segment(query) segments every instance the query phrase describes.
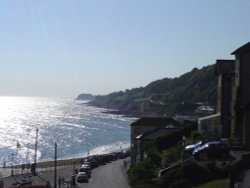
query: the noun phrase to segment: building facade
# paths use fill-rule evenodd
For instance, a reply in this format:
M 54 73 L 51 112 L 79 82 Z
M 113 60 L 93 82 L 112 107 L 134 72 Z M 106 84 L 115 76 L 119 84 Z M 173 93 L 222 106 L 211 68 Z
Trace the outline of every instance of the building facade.
M 228 138 L 234 141 L 240 142 L 242 147 L 250 151 L 250 84 L 250 42 L 235 50 L 231 55 L 235 55 L 235 60 L 217 60 L 215 73 L 218 77 L 217 96 L 217 113 L 209 117 L 200 118 L 199 131 L 207 133 L 207 131 L 213 131 L 216 135 L 219 130 L 221 138 Z M 217 127 L 220 129 L 213 129 Z M 209 118 L 215 119 L 215 121 Z
M 233 60 L 217 60 L 216 63 L 216 68 L 215 73 L 218 78 L 217 91 L 217 113 L 221 114 L 220 118 L 221 130 L 221 137 L 223 137 L 227 138 L 231 137 L 232 124 L 233 110 L 233 94 L 235 79 L 234 80 L 235 74 L 235 61 Z
M 158 128 L 164 128 L 174 126 L 172 127 L 177 127 L 181 126 L 181 124 L 172 118 L 162 117 L 147 117 L 139 119 L 138 120 L 134 122 L 130 125 L 131 127 L 131 165 L 137 164 L 136 163 L 138 155 L 138 140 L 144 133 L 153 131 Z
M 235 93 L 236 93 L 234 101 L 235 105 L 234 110 L 235 108 L 235 113 L 234 111 L 235 117 L 235 124 L 234 122 L 235 130 L 235 136 L 242 138 L 242 142 L 243 146 L 247 149 L 250 149 L 250 96 L 250 42 L 235 50 L 231 55 L 235 55 Z
M 212 115 L 200 118 L 198 118 L 198 131 L 202 134 L 211 137 L 221 137 L 222 133 L 221 116 L 221 114 L 217 113 Z

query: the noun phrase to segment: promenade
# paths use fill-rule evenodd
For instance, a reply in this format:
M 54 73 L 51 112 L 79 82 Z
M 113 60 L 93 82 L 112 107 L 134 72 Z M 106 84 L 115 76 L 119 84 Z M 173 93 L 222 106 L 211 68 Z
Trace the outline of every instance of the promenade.
M 97 188 L 109 187 L 110 188 L 129 188 L 126 171 L 123 165 L 123 159 L 118 159 L 118 160 L 107 163 L 96 168 L 92 170 L 92 175 L 88 183 L 77 184 L 77 187 L 86 188 L 94 187 Z M 11 169 L 7 168 L 3 169 L 2 167 L 1 172 L 1 179 L 4 183 L 4 188 L 10 187 L 17 182 L 28 181 L 32 182 L 32 185 L 39 186 L 37 185 L 47 186 L 49 181 L 50 187 L 55 187 L 54 176 L 54 169 L 52 168 L 45 171 L 42 169 L 37 169 L 37 176 L 33 176 L 29 174 L 11 176 Z M 74 169 L 81 167 L 78 165 L 74 167 L 72 166 L 58 167 L 57 172 L 57 178 L 56 187 L 67 188 L 71 187 L 71 179 L 73 172 L 74 174 Z M 65 178 L 65 183 L 60 185 L 58 181 L 59 176 Z

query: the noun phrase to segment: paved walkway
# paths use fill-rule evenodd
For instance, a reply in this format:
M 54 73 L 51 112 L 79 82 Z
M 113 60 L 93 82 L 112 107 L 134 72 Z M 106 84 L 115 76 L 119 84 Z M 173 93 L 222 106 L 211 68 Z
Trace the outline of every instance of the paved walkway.
M 244 173 L 240 175 L 238 182 L 235 183 L 235 187 L 238 188 L 250 188 L 250 169 L 244 172 Z M 245 150 L 241 151 L 231 151 L 231 154 L 235 157 L 237 161 L 241 160 L 243 155 L 249 154 L 249 151 L 244 151 Z
M 87 183 L 78 184 L 78 187 L 83 188 L 87 188 L 91 187 L 98 188 L 102 188 L 106 187 L 113 188 L 129 188 L 126 171 L 127 169 L 124 168 L 123 161 L 121 158 L 120 160 L 114 161 L 105 165 L 100 166 L 92 170 L 92 176 Z M 1 169 L 2 178 L 0 180 L 4 181 L 4 188 L 10 187 L 13 183 L 17 182 L 28 181 L 32 181 L 32 184 L 37 185 L 45 185 L 49 181 L 52 188 L 55 185 L 54 180 L 54 171 L 52 168 L 50 171 L 42 172 L 38 172 L 37 176 L 25 175 L 21 175 L 11 176 L 11 169 L 7 168 L 5 169 Z M 73 167 L 66 167 L 68 168 L 57 169 L 57 181 L 59 176 L 64 177 L 66 183 L 60 186 L 62 188 L 70 188 L 70 182 L 73 172 Z M 59 188 L 58 183 L 57 186 Z
M 80 184 L 79 185 L 80 188 L 129 188 L 126 171 L 122 162 L 122 160 L 118 160 L 103 166 L 101 166 L 97 168 L 92 171 L 92 177 L 90 178 L 88 183 L 84 183 Z
M 242 182 L 238 182 L 237 185 L 238 188 L 250 188 L 250 169 L 248 170 L 244 173 L 242 179 L 243 177 Z

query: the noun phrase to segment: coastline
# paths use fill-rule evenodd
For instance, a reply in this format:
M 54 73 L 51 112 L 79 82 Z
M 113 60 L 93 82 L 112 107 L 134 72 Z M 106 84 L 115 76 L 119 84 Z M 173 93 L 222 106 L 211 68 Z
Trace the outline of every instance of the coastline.
M 146 112 L 133 112 L 129 111 L 115 110 L 110 110 L 110 112 L 108 108 L 108 111 L 102 113 L 108 113 L 118 115 L 122 115 L 126 117 L 135 118 L 150 117 L 162 117 L 162 115 L 154 113 Z
M 84 101 L 87 103 L 83 103 L 89 106 L 97 107 L 98 108 L 103 108 L 107 110 L 102 113 L 104 113 L 118 115 L 120 115 L 131 118 L 135 118 L 150 117 L 162 117 L 163 115 L 164 114 L 160 114 L 155 112 L 147 112 L 137 111 L 133 111 L 117 109 L 106 106 L 97 105 L 92 101 L 87 101 L 89 102 Z
M 76 158 L 62 159 L 58 159 L 57 162 L 57 166 L 69 166 L 74 164 L 72 163 L 79 164 L 80 164 L 81 160 L 84 160 L 88 158 L 86 157 L 79 157 L 81 158 Z M 55 161 L 56 160 L 48 160 L 46 161 L 39 161 L 36 163 L 36 167 L 39 168 L 43 168 L 54 167 Z M 23 165 L 27 166 L 27 164 L 20 164 L 16 165 L 13 165 L 14 170 L 15 169 L 22 168 Z M 11 166 L 7 166 L 5 168 L 8 169 L 6 168 L 11 168 Z M 33 162 L 32 164 L 34 164 Z M 31 165 L 30 163 L 29 165 Z M 1 167 L 3 168 L 5 167 Z
M 113 157 L 125 156 L 128 157 L 130 152 L 128 148 L 125 149 L 120 151 L 116 151 L 103 154 L 99 154 L 74 158 L 62 159 L 60 159 L 56 160 L 56 164 L 57 168 L 73 167 L 79 166 L 86 160 L 93 160 L 93 159 L 97 161 L 97 163 L 104 164 L 108 163 L 113 160 Z M 27 174 L 31 173 L 31 164 L 20 164 L 18 165 L 8 166 L 0 168 L 0 177 L 6 177 L 11 176 L 12 171 L 14 172 L 14 176 L 17 175 Z M 49 160 L 45 161 L 37 161 L 36 166 L 37 172 L 41 172 L 46 171 L 50 169 L 54 169 L 55 167 L 55 160 Z
M 118 115 L 121 115 L 125 117 L 134 118 L 151 117 L 161 117 L 162 115 L 150 112 L 144 112 L 134 111 L 120 110 L 112 108 L 107 107 L 105 106 L 101 106 L 95 105 L 91 102 L 86 102 L 88 103 L 83 103 L 89 106 L 97 107 L 98 108 L 103 108 L 107 110 L 103 112 L 102 113 Z
M 58 167 L 55 175 L 54 168 L 44 169 L 41 172 L 38 168 L 35 175 L 29 173 L 17 174 L 13 176 L 5 176 L 0 178 L 4 183 L 4 187 L 10 187 L 14 188 L 21 187 L 37 187 L 35 188 L 44 187 L 60 187 L 64 188 L 68 187 L 72 187 L 73 182 L 72 181 L 77 172 L 76 169 L 79 169 L 81 167 L 76 165 L 75 167 L 73 166 Z M 106 187 L 113 188 L 129 188 L 128 177 L 126 171 L 127 169 L 123 167 L 123 161 L 126 160 L 129 164 L 129 159 L 116 159 L 106 163 L 107 164 L 100 164 L 99 166 L 92 168 L 92 172 L 87 182 L 77 182 L 75 187 L 82 188 L 80 187 L 89 188 L 93 188 L 91 187 L 100 188 Z M 55 181 L 55 180 L 59 180 L 60 177 L 63 178 L 63 182 Z M 45 186 L 49 184 L 51 186 Z

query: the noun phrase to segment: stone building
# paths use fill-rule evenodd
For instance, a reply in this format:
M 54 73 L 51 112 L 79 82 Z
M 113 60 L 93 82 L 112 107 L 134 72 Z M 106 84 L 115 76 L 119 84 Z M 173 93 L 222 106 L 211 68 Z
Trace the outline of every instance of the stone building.
M 219 113 L 199 118 L 198 119 L 198 123 L 197 121 L 198 127 L 198 131 L 202 134 L 211 137 L 221 137 L 222 133 L 222 128 L 223 130 L 221 123 L 221 114 Z
M 178 130 L 179 127 L 169 126 L 168 126 L 161 128 L 157 128 L 149 132 L 146 132 L 136 137 L 136 144 L 135 142 L 136 148 L 136 162 L 146 160 L 144 159 L 148 159 L 148 154 L 143 149 L 143 144 L 149 141 L 151 141 L 157 139 L 158 137 L 165 136 L 171 133 L 176 130 Z
M 144 133 L 153 131 L 159 128 L 173 127 L 177 127 L 181 126 L 181 124 L 172 118 L 166 117 L 143 117 L 145 118 L 141 118 L 134 122 L 130 125 L 131 127 L 131 163 L 132 165 L 136 164 L 137 159 L 138 155 L 138 140 Z
M 235 129 L 235 133 L 237 137 L 242 138 L 242 143 L 245 148 L 250 149 L 250 42 L 235 50 L 231 55 L 235 55 L 235 97 L 234 101 L 235 111 L 235 125 L 234 123 Z
M 218 114 L 221 114 L 220 119 L 221 129 L 221 136 L 226 138 L 231 137 L 231 129 L 233 113 L 233 91 L 235 79 L 234 80 L 235 72 L 235 61 L 233 60 L 217 60 L 216 63 L 215 75 L 218 76 L 217 93 L 217 108 L 216 110 Z
M 218 127 L 220 131 L 220 137 L 225 138 L 231 139 L 233 145 L 235 140 L 244 148 L 250 150 L 250 84 L 250 42 L 235 50 L 231 55 L 235 55 L 235 60 L 216 60 L 216 66 L 215 73 L 218 77 L 217 94 L 217 114 L 215 114 L 210 117 L 205 117 L 201 120 L 199 131 L 210 130 L 205 127 Z M 220 120 L 212 121 L 214 118 L 218 118 L 220 116 Z M 217 121 L 217 125 L 214 123 Z M 211 132 L 214 129 L 210 129 Z

